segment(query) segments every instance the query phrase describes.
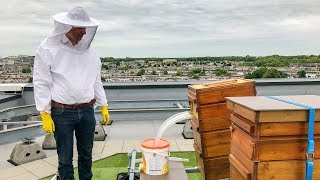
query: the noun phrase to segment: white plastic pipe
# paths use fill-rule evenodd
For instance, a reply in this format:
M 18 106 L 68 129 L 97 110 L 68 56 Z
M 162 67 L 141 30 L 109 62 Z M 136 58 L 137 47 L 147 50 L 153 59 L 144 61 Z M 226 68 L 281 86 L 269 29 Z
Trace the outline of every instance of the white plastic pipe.
M 180 121 L 190 119 L 192 117 L 190 113 L 188 112 L 190 111 L 185 111 L 187 112 L 182 112 L 174 115 L 170 117 L 163 123 L 162 124 L 158 130 L 155 140 L 155 146 L 158 146 L 159 141 L 162 136 L 166 130 L 174 124 Z

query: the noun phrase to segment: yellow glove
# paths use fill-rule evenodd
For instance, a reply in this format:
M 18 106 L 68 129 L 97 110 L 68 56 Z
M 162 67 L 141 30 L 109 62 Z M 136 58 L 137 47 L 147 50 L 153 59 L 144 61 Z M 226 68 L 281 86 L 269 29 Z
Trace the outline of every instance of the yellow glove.
M 110 120 L 110 116 L 108 110 L 108 106 L 102 106 L 101 109 L 102 119 L 101 124 L 103 125 L 107 125 L 108 124 Z
M 40 115 L 42 120 L 42 126 L 44 131 L 50 134 L 53 134 L 55 130 L 55 126 L 50 113 L 44 112 L 43 111 Z
M 197 117 L 196 116 L 196 113 L 193 111 L 189 111 L 190 116 L 193 118 Z

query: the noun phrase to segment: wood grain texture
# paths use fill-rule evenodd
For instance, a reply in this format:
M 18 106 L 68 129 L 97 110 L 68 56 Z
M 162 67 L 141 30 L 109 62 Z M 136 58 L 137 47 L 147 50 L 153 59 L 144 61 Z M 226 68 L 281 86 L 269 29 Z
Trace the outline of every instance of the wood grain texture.
M 231 154 L 229 156 L 230 164 L 231 168 L 230 175 L 231 180 L 236 180 L 240 179 L 245 180 L 250 180 L 251 178 L 251 173 L 240 163 L 238 159 Z
M 233 112 L 230 117 L 231 117 L 231 122 L 235 124 L 247 133 L 251 135 L 252 136 L 264 137 L 271 136 L 280 136 L 301 135 L 307 135 L 308 131 L 308 122 L 304 121 L 305 122 L 294 122 L 290 121 L 286 122 L 265 122 L 255 123 L 238 114 L 234 112 Z M 315 122 L 314 133 L 315 134 L 320 134 L 320 122 Z
M 256 152 L 255 158 L 254 160 L 262 161 L 283 160 L 296 160 L 300 159 L 302 160 L 306 158 L 305 154 L 307 149 L 307 137 L 298 137 L 300 138 L 290 136 L 279 139 L 281 138 L 275 137 L 273 137 L 267 140 L 262 139 L 258 140 L 256 146 L 255 145 Z M 320 137 L 318 136 L 319 137 L 315 137 L 315 146 L 314 157 L 316 158 L 320 158 Z
M 198 106 L 195 113 L 197 118 L 200 120 L 209 119 L 218 117 L 223 116 L 230 116 L 231 112 L 226 106 L 226 103 L 218 103 L 214 104 L 211 104 L 202 106 Z
M 261 161 L 284 160 L 292 160 L 305 159 L 305 155 L 307 147 L 307 136 L 279 136 L 259 137 L 255 136 L 255 137 L 251 136 L 236 125 L 232 123 L 232 136 L 231 143 L 235 144 L 239 149 L 241 151 L 250 159 L 254 161 Z M 320 158 L 320 136 L 316 135 L 314 138 L 315 142 L 315 146 L 314 157 L 316 158 Z M 290 150 L 290 153 L 287 151 Z
M 197 165 L 199 168 L 201 173 L 206 180 L 217 180 L 226 178 L 230 177 L 230 173 L 229 161 L 228 156 L 226 156 L 215 158 L 208 158 L 204 159 L 201 157 L 201 153 L 199 153 L 199 149 L 198 147 L 194 145 L 195 150 L 196 154 Z
M 200 149 L 203 158 L 209 158 L 214 157 L 225 156 L 229 154 L 231 135 L 230 130 L 228 129 L 217 131 L 213 131 L 201 133 L 196 129 L 198 129 L 196 124 L 192 121 L 191 120 L 191 124 L 193 132 L 194 138 L 194 142 Z
M 255 96 L 256 93 L 254 81 L 250 80 L 240 79 L 236 79 L 238 80 L 230 80 L 218 81 L 213 83 L 207 84 L 203 84 L 189 85 L 188 89 L 189 100 L 192 101 L 198 105 L 198 106 L 203 105 L 214 103 L 224 102 L 226 101 L 225 97 L 242 96 Z
M 301 180 L 305 179 L 305 160 L 296 160 L 276 161 L 254 162 L 254 167 L 256 170 L 252 173 L 241 163 L 237 157 L 232 154 L 230 154 L 230 168 L 230 176 L 231 180 L 236 180 L 240 179 L 247 180 L 253 179 L 254 180 L 271 180 L 269 179 L 278 180 Z M 320 159 L 315 159 L 314 162 L 313 180 L 320 180 L 320 171 L 317 169 L 320 169 Z
M 255 133 L 256 128 L 256 124 L 253 122 L 239 115 L 239 114 L 234 113 L 232 114 L 231 115 L 231 122 L 235 124 L 241 128 L 241 129 L 245 131 L 249 134 L 254 135 L 256 135 L 256 131 Z
M 257 179 L 260 180 L 268 180 L 273 179 L 278 180 L 301 180 L 305 179 L 305 160 L 291 160 L 287 161 L 273 161 L 263 162 L 257 163 Z M 314 162 L 313 180 L 320 180 L 320 159 L 315 159 Z
M 308 134 L 308 122 L 293 122 L 285 123 L 287 122 L 283 122 L 281 123 L 260 123 L 259 126 L 259 135 L 260 137 L 267 136 L 279 136 L 306 135 Z M 320 134 L 320 122 L 315 122 L 314 130 L 314 134 Z
M 254 170 L 254 162 L 244 154 L 236 144 L 232 143 L 231 142 L 230 150 L 230 154 L 231 154 L 238 159 L 241 164 L 252 174 L 253 174 Z
M 195 117 L 190 119 L 199 127 L 199 132 L 206 132 L 215 131 L 219 130 L 228 129 L 231 124 L 230 116 L 226 115 L 222 115 L 224 116 L 220 116 L 204 119 L 198 119 Z
M 255 142 L 254 138 L 253 138 L 242 130 L 233 124 L 231 126 L 231 143 L 233 143 L 250 159 L 254 159 L 254 152 Z

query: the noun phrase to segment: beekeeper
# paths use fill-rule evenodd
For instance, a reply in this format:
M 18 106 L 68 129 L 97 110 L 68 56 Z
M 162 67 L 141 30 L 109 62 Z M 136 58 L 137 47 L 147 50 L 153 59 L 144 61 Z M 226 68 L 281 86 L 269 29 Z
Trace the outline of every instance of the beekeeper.
M 58 167 L 59 179 L 66 180 L 74 179 L 73 161 L 73 134 L 75 133 L 78 155 L 78 163 L 79 179 L 86 180 L 92 178 L 92 153 L 94 133 L 96 121 L 94 115 L 94 105 L 101 107 L 102 115 L 102 124 L 107 124 L 110 118 L 108 111 L 108 105 L 100 74 L 101 66 L 101 62 L 91 44 L 97 30 L 98 22 L 94 19 L 89 17 L 88 13 L 81 7 L 78 6 L 71 9 L 67 12 L 60 13 L 53 16 L 55 28 L 52 35 L 42 41 L 35 55 L 33 75 L 34 94 L 37 111 L 40 111 L 43 129 L 48 133 L 53 134 L 56 140 L 59 165 Z

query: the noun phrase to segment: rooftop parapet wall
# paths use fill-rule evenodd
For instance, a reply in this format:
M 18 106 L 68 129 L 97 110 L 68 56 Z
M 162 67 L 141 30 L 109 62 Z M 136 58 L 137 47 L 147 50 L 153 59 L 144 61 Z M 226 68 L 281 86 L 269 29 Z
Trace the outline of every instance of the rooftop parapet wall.
M 107 97 L 109 101 L 122 100 L 145 100 L 170 99 L 187 100 L 187 88 L 189 84 L 193 84 L 210 83 L 210 81 L 191 81 L 187 82 L 161 82 L 139 83 L 118 83 L 104 84 L 104 88 L 106 92 Z M 256 85 L 257 95 L 320 95 L 320 79 L 260 79 L 255 81 Z M 33 89 L 33 84 L 28 85 L 24 86 L 24 90 L 21 96 L 22 98 L 22 104 L 26 105 L 30 104 L 34 104 Z

